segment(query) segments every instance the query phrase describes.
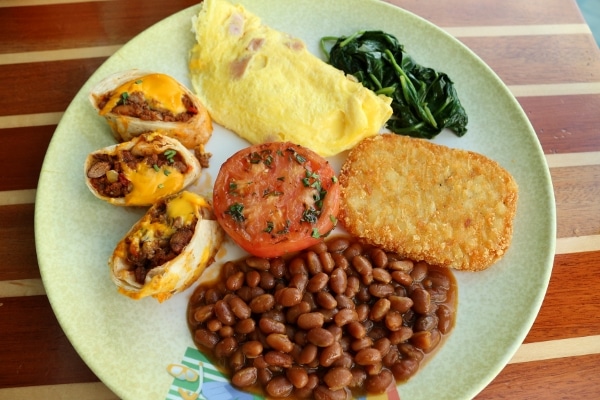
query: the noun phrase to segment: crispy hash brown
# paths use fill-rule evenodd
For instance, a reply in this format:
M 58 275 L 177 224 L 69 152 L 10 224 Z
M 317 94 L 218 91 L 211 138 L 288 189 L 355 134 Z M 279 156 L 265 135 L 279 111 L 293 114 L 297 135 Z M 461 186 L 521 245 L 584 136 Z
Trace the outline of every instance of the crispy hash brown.
M 384 134 L 362 140 L 351 152 L 341 169 L 339 179 L 341 190 L 340 219 L 350 234 L 360 237 L 364 241 L 405 255 L 409 258 L 461 270 L 479 271 L 487 268 L 503 256 L 511 242 L 518 197 L 518 187 L 513 177 L 496 162 L 478 153 L 445 147 L 425 140 L 390 134 Z

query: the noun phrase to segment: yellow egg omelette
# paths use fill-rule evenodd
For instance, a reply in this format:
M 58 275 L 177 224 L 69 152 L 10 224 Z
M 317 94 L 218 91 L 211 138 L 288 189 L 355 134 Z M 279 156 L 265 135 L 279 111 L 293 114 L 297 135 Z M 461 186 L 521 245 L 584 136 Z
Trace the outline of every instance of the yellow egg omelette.
M 195 22 L 197 44 L 193 47 L 189 65 L 193 87 L 215 121 L 253 144 L 275 141 L 290 141 L 309 148 L 323 156 L 331 156 L 351 148 L 362 139 L 377 134 L 392 114 L 391 98 L 378 95 L 310 53 L 302 40 L 266 26 L 258 17 L 239 5 L 234 5 L 225 0 L 205 0 Z

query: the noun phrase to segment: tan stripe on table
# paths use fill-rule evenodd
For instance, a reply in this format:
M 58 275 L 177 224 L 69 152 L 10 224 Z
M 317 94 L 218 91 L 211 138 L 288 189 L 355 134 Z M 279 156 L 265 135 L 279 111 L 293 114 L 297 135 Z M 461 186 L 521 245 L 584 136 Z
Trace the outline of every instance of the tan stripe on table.
M 90 383 L 80 383 L 53 385 L 47 385 L 24 387 L 0 389 L 0 399 L 23 400 L 39 399 L 50 400 L 79 399 L 94 400 L 118 400 L 117 396 L 101 382 L 94 382 Z

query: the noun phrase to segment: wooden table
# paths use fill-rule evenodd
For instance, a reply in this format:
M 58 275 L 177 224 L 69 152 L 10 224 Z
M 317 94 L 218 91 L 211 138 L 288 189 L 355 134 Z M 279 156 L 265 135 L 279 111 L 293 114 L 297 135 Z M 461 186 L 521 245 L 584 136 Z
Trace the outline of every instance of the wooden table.
M 554 266 L 546 297 L 534 325 L 513 359 L 477 398 L 546 399 L 600 398 L 600 54 L 574 0 L 521 1 L 471 0 L 420 1 L 416 0 L 389 0 L 394 4 L 420 15 L 446 30 L 472 49 L 499 75 L 519 101 L 533 124 L 546 156 L 554 186 L 557 210 L 557 242 Z M 103 61 L 136 34 L 167 16 L 196 3 L 192 0 L 99 1 L 53 0 L 2 0 L 0 4 L 0 243 L 0 399 L 111 399 L 116 398 L 87 367 L 67 340 L 52 311 L 40 277 L 34 241 L 34 203 L 40 168 L 49 142 L 62 114 L 77 91 Z

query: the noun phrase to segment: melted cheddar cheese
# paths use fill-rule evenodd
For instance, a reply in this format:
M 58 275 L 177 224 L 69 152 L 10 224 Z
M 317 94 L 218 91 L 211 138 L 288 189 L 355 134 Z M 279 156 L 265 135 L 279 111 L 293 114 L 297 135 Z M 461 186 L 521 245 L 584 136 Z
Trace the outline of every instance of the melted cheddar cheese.
M 155 73 L 133 80 L 129 81 L 116 88 L 109 100 L 100 111 L 100 115 L 105 115 L 111 111 L 126 95 L 126 93 L 140 92 L 144 93 L 145 99 L 149 106 L 153 109 L 167 110 L 176 115 L 187 111 L 182 99 L 185 93 L 178 83 L 174 79 L 169 76 L 164 74 Z
M 166 195 L 170 193 L 176 193 L 184 187 L 184 175 L 177 169 L 166 165 L 157 170 L 143 162 L 136 165 L 136 169 L 131 169 L 124 162 L 122 165 L 124 175 L 133 185 L 135 189 L 125 196 L 126 205 L 141 205 L 150 204 L 163 193 Z

